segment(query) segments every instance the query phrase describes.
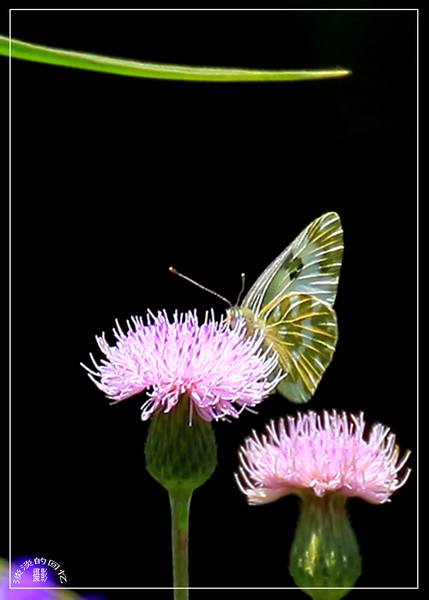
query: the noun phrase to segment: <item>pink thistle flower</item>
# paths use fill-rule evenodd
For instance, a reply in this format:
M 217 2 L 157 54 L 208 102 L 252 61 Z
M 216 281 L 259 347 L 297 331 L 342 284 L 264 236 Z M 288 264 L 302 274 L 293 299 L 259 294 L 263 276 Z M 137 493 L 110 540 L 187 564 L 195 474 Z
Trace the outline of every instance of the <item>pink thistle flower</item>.
M 409 468 L 400 479 L 400 473 L 409 456 L 409 451 L 399 460 L 399 449 L 395 442 L 395 435 L 386 427 L 378 423 L 371 428 L 367 442 L 364 438 L 365 421 L 362 412 L 359 416 L 324 412 L 323 418 L 311 410 L 307 413 L 281 420 L 276 424 L 272 421 L 267 427 L 267 433 L 259 436 L 255 433 L 246 439 L 239 451 L 240 468 L 236 479 L 241 490 L 246 496 L 249 504 L 264 504 L 294 493 L 300 495 L 307 490 L 314 493 L 317 497 L 322 497 L 329 492 L 337 492 L 347 497 L 359 497 L 371 503 L 379 504 L 389 501 L 391 494 L 405 484 L 410 472 Z
M 149 312 L 146 325 L 142 317 L 132 317 L 127 333 L 123 332 L 118 323 L 114 334 L 117 340 L 115 346 L 110 346 L 103 335 L 95 339 L 106 357 L 98 365 L 91 355 L 96 371 L 82 365 L 87 370 L 92 381 L 113 401 L 118 402 L 147 390 L 149 397 L 142 407 L 142 419 L 146 420 L 158 412 L 170 412 L 185 394 L 189 396 L 191 419 L 193 409 L 206 421 L 238 417 L 243 409 L 256 406 L 275 389 L 282 377 L 273 376 L 278 360 L 277 355 L 269 350 L 262 350 L 263 337 L 256 334 L 248 338 L 244 319 L 232 330 L 226 322 L 220 324 L 207 318 L 200 326 L 196 314 L 189 312 L 185 315 L 174 315 L 171 324 L 165 313 L 159 312 L 156 316 Z
M 297 586 L 316 600 L 340 600 L 355 584 L 361 573 L 362 565 L 358 543 L 347 514 L 346 503 L 349 497 L 355 496 L 376 504 L 388 502 L 392 493 L 405 484 L 410 472 L 409 468 L 400 479 L 399 475 L 410 453 L 399 459 L 399 450 L 395 443 L 395 436 L 382 424 L 374 424 L 369 433 L 368 440 L 364 439 L 365 424 L 362 412 L 358 416 L 325 412 L 322 417 L 312 411 L 267 425 L 267 432 L 260 436 L 254 432 L 239 450 L 240 467 L 236 479 L 249 504 L 257 505 L 271 502 L 290 494 L 297 494 L 301 499 L 300 512 L 289 559 L 289 571 Z

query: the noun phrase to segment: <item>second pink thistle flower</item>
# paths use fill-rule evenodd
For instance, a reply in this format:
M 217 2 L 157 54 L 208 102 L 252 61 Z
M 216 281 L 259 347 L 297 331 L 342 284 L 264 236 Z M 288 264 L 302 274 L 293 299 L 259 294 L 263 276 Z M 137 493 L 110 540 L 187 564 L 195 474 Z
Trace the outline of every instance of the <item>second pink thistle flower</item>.
M 374 424 L 365 440 L 365 424 L 362 412 L 359 416 L 326 412 L 321 416 L 312 411 L 269 424 L 264 435 L 253 433 L 239 450 L 240 467 L 236 479 L 249 504 L 257 505 L 271 502 L 293 493 L 301 498 L 301 511 L 290 556 L 289 570 L 297 586 L 304 589 L 315 600 L 336 600 L 345 595 L 355 584 L 361 572 L 361 559 L 355 534 L 350 524 L 346 509 L 346 500 L 350 497 L 359 497 L 371 503 L 380 504 L 390 501 L 391 494 L 404 485 L 411 470 L 403 470 L 410 452 L 400 458 L 395 436 L 388 428 L 380 424 Z

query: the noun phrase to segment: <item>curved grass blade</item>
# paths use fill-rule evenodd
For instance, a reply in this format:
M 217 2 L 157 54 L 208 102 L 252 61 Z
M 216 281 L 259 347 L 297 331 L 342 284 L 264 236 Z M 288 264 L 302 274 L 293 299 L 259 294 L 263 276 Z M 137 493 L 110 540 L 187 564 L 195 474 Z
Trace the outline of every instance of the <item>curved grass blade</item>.
M 22 41 L 10 39 L 10 49 L 12 58 L 22 59 L 37 62 L 128 76 L 174 80 L 206 81 L 211 82 L 277 81 L 287 81 L 335 78 L 346 76 L 352 73 L 345 69 L 339 68 L 323 70 L 259 70 L 234 68 L 200 67 L 166 64 L 148 63 L 99 55 L 52 48 L 28 43 Z M 9 56 L 9 38 L 0 35 L 0 55 Z

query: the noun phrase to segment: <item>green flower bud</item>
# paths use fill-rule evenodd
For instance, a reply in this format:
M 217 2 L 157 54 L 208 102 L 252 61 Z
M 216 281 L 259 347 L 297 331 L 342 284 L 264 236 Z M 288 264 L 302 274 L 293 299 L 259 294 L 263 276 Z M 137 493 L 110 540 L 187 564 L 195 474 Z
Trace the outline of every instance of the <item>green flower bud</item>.
M 349 520 L 346 509 L 346 497 L 339 493 L 328 493 L 322 497 L 318 497 L 312 492 L 302 492 L 301 497 L 301 510 L 290 555 L 289 570 L 296 584 L 315 600 L 338 600 L 346 595 L 355 584 L 361 573 L 361 559 L 357 540 Z M 324 588 L 322 589 L 303 589 L 304 588 Z
M 195 411 L 190 424 L 190 404 L 189 397 L 185 394 L 180 399 L 175 408 L 168 413 L 158 413 L 152 418 L 145 447 L 146 467 L 152 477 L 165 487 L 170 494 L 190 494 L 197 488 L 204 484 L 213 473 L 217 464 L 217 450 L 214 431 L 211 422 L 203 420 Z

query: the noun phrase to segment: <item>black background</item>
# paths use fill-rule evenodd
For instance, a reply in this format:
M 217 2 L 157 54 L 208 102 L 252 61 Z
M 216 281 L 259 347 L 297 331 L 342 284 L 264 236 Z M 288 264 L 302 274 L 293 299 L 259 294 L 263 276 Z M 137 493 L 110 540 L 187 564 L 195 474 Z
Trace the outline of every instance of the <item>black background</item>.
M 168 495 L 145 471 L 143 450 L 148 424 L 140 421 L 141 396 L 112 407 L 78 364 L 90 364 L 89 351 L 101 358 L 94 337 L 105 330 L 111 343 L 115 318 L 125 327 L 127 317 L 161 309 L 185 311 L 196 308 L 201 318 L 212 306 L 220 319 L 225 309 L 222 302 L 168 273 L 170 264 L 235 302 L 243 270 L 249 287 L 277 254 L 313 219 L 329 209 L 340 213 L 345 233 L 345 254 L 337 301 L 340 337 L 335 357 L 308 408 L 364 411 L 368 422 L 380 421 L 391 427 L 401 448 L 414 450 L 409 464 L 416 467 L 416 11 L 102 11 L 12 11 L 12 36 L 29 42 L 145 61 L 273 69 L 345 67 L 354 71 L 350 78 L 312 82 L 219 84 L 141 80 L 20 61 L 12 62 L 12 328 L 12 556 L 46 555 L 66 569 L 69 587 L 125 587 L 172 586 Z M 299 504 L 293 496 L 263 507 L 248 507 L 233 481 L 238 446 L 253 427 L 260 431 L 269 419 L 294 413 L 299 408 L 276 395 L 262 404 L 257 415 L 245 413 L 236 422 L 215 424 L 220 463 L 212 479 L 193 495 L 189 549 L 191 587 L 292 587 L 287 565 Z M 416 468 L 409 482 L 389 503 L 378 507 L 359 500 L 350 501 L 350 514 L 363 554 L 363 572 L 358 586 L 395 587 L 416 585 Z M 122 592 L 105 592 L 115 599 Z

